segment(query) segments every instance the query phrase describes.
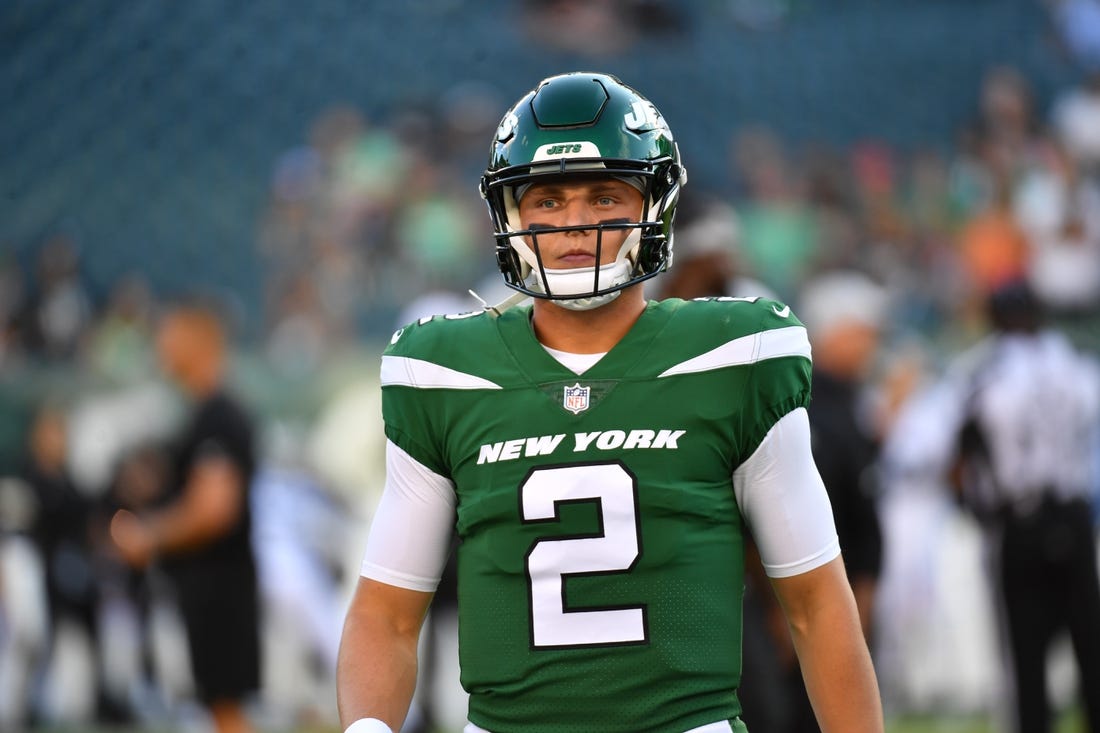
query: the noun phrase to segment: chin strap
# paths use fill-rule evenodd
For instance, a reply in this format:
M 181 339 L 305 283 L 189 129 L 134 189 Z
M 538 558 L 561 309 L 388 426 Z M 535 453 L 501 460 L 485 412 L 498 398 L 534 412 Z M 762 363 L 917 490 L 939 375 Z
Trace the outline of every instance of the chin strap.
M 609 303 L 618 297 L 622 291 L 616 290 L 602 295 L 581 298 L 563 299 L 552 298 L 551 301 L 557 305 L 568 310 L 579 311 L 591 310 L 600 307 Z
M 529 297 L 521 292 L 515 292 L 496 305 L 490 305 L 471 288 L 468 292 L 480 303 L 484 311 L 488 313 L 491 317 L 498 317 L 510 308 L 518 304 Z

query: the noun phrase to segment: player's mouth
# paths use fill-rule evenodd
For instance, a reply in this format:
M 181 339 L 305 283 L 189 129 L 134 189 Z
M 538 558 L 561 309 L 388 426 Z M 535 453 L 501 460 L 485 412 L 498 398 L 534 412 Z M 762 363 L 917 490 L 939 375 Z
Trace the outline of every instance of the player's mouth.
M 565 269 L 593 266 L 596 262 L 595 254 L 586 250 L 580 249 L 568 251 L 556 258 L 558 263 Z

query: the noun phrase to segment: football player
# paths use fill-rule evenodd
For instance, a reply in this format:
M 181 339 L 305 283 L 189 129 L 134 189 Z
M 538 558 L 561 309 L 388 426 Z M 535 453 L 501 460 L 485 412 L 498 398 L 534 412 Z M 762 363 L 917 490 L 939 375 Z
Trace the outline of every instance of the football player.
M 387 485 L 369 535 L 359 583 L 348 612 L 337 670 L 340 717 L 351 733 L 376 733 L 400 729 L 415 686 L 418 632 L 447 557 L 451 532 L 457 532 L 461 680 L 470 697 L 466 733 L 605 733 L 746 731 L 738 700 L 745 539 L 751 531 L 788 620 L 814 708 L 824 731 L 882 732 L 882 716 L 874 674 L 843 567 L 827 495 L 811 458 L 806 407 L 810 394 L 810 350 L 804 328 L 785 304 L 754 298 L 647 301 L 640 284 L 670 266 L 674 212 L 686 174 L 668 124 L 652 103 L 611 75 L 572 72 L 546 79 L 511 107 L 499 125 L 481 186 L 495 228 L 496 260 L 515 297 L 481 312 L 423 319 L 396 332 L 382 359 L 383 410 L 387 440 Z

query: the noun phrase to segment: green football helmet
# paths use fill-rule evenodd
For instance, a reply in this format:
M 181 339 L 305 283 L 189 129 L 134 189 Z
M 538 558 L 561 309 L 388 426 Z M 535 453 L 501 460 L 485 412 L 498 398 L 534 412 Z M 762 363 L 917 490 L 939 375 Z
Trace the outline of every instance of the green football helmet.
M 672 259 L 673 221 L 680 189 L 688 180 L 671 131 L 656 107 L 636 91 L 608 74 L 576 72 L 549 77 L 524 96 L 506 113 L 497 130 L 480 188 L 493 222 L 497 262 L 507 285 L 525 295 L 551 299 L 565 307 L 579 310 L 597 307 L 615 298 L 622 289 L 655 276 L 669 266 Z M 642 219 L 636 222 L 603 222 L 591 226 L 523 229 L 519 221 L 517 192 L 543 179 L 595 175 L 621 178 L 643 191 Z M 597 230 L 597 263 L 605 231 L 631 229 L 612 264 L 576 270 L 546 270 L 539 255 L 538 235 L 578 229 Z

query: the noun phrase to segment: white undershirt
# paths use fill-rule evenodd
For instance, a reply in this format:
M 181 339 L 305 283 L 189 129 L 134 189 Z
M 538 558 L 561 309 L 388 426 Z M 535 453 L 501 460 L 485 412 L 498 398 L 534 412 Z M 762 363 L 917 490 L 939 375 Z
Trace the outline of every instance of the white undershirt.
M 812 457 L 808 416 L 804 408 L 797 408 L 780 419 L 769 431 L 755 452 L 733 472 L 732 485 L 737 502 L 751 529 L 768 576 L 776 579 L 801 574 L 827 563 L 841 554 L 829 499 Z M 383 496 L 373 520 L 361 569 L 361 575 L 387 584 L 418 591 L 435 591 L 448 556 L 455 517 L 455 494 L 453 481 L 430 470 L 392 442 L 387 441 L 387 478 Z
M 578 354 L 550 348 L 543 345 L 543 348 L 560 363 L 568 369 L 579 375 L 583 373 L 593 366 L 605 356 L 607 352 L 603 352 L 590 354 Z

